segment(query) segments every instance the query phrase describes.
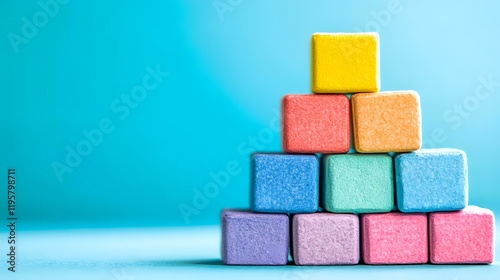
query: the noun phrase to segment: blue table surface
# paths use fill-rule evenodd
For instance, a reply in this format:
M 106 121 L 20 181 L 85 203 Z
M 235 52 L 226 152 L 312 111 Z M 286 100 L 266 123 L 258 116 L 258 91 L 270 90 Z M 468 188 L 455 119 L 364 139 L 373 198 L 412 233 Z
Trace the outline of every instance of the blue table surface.
M 2 232 L 0 239 L 1 248 L 0 263 L 0 279 L 101 279 L 105 280 L 180 279 L 251 279 L 276 279 L 302 280 L 309 279 L 482 279 L 500 279 L 500 265 L 496 262 L 490 265 L 428 265 L 372 266 L 363 265 L 349 266 L 301 267 L 292 265 L 277 267 L 224 266 L 220 260 L 220 229 L 216 225 L 207 227 L 173 228 L 131 228 L 23 231 L 18 232 L 17 272 L 13 273 L 7 270 L 6 255 L 6 232 Z M 496 244 L 499 238 L 497 233 Z

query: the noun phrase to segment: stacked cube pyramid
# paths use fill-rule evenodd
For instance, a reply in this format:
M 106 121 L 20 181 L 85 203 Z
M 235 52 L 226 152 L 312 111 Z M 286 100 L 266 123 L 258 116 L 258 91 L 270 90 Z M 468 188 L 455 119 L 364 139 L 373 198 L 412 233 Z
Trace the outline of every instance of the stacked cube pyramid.
M 257 153 L 252 156 L 251 211 L 225 210 L 222 214 L 222 256 L 224 264 L 239 265 L 287 265 L 289 251 L 295 265 L 345 265 L 362 263 L 369 264 L 417 264 L 492 263 L 494 258 L 494 216 L 491 210 L 468 205 L 468 173 L 466 153 L 456 149 L 422 149 L 420 96 L 414 91 L 380 92 L 379 63 L 379 37 L 377 33 L 315 33 L 312 38 L 312 87 L 315 94 L 301 95 L 285 95 L 282 101 L 282 142 L 284 153 Z M 356 153 L 349 153 L 352 138 Z

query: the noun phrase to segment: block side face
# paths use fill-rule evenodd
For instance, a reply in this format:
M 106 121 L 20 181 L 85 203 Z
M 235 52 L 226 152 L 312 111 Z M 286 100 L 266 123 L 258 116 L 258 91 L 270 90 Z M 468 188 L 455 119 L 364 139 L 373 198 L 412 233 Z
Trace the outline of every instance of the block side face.
M 254 174 L 253 173 L 252 203 L 251 207 L 253 211 L 258 212 L 281 213 L 311 213 L 317 211 L 319 203 L 319 165 L 318 158 L 314 155 L 305 155 L 261 154 L 253 158 Z
M 288 138 L 289 130 L 289 126 L 290 120 L 288 120 L 289 112 L 290 111 L 289 107 L 290 99 L 294 98 L 290 95 L 286 95 L 282 98 L 281 105 L 281 121 L 282 143 L 282 147 L 285 152 L 290 149 L 289 148 L 289 136 Z
M 363 214 L 360 219 L 361 227 L 361 259 L 367 264 L 372 264 L 371 254 L 370 247 L 371 240 L 370 237 L 370 233 L 371 233 L 369 224 L 370 220 L 370 216 L 375 214 Z
M 363 142 L 359 140 L 358 130 L 358 126 L 357 124 L 359 121 L 357 117 L 359 113 L 358 112 L 358 100 L 359 96 L 364 94 L 356 94 L 352 95 L 350 100 L 351 102 L 351 108 L 352 128 L 353 132 L 352 130 L 354 148 L 357 152 L 361 153 L 365 150 L 358 144 Z
M 324 95 L 289 95 L 284 99 L 283 112 L 283 149 L 288 153 L 347 153 L 350 148 L 350 132 L 351 122 L 349 100 L 346 96 Z
M 444 213 L 446 212 L 430 214 L 430 228 L 432 228 L 431 251 L 431 262 L 438 264 L 459 264 L 492 263 L 494 259 L 494 217 L 488 214 L 472 213 L 468 213 L 464 211 Z
M 399 155 L 396 160 L 396 173 L 397 177 L 396 181 L 398 192 L 398 206 L 401 211 L 406 212 L 425 212 L 461 210 L 467 205 L 468 189 L 467 169 L 464 157 L 460 154 L 416 152 L 413 153 Z
M 376 92 L 380 89 L 379 66 L 379 39 L 378 34 L 374 33 L 333 33 L 329 34 L 314 34 L 312 46 L 313 68 L 313 91 L 317 93 L 344 93 L 367 92 Z
M 299 226 L 302 222 L 302 221 L 301 217 L 308 214 L 294 214 L 292 220 L 292 233 L 291 240 L 292 258 L 295 263 L 299 262 L 299 264 L 301 260 L 298 248 L 299 242 L 299 238 L 300 236 L 298 232 Z
M 361 153 L 408 152 L 418 150 L 421 146 L 422 139 L 421 132 L 421 113 L 419 97 L 417 93 L 412 91 L 404 91 L 400 92 L 386 92 L 378 94 L 359 94 L 355 102 L 353 102 L 353 117 L 355 124 L 355 146 L 357 151 Z
M 289 223 L 287 215 L 279 214 L 257 214 L 248 212 L 236 215 L 223 217 L 223 263 L 233 265 L 283 265 L 287 264 L 289 240 Z
M 229 258 L 227 251 L 228 253 L 228 236 L 227 231 L 228 233 L 227 218 L 225 217 L 225 213 L 223 212 L 221 216 L 222 237 L 221 244 L 221 254 L 222 260 L 224 264 L 228 264 L 228 256 Z
M 385 213 L 387 214 L 366 214 L 367 218 L 363 221 L 369 226 L 363 226 L 364 231 L 363 237 L 370 242 L 364 242 L 365 256 L 369 257 L 364 261 L 370 264 L 412 264 L 425 263 L 428 261 L 427 216 L 423 214 Z
M 328 179 L 325 183 L 329 192 L 330 206 L 326 209 L 329 211 L 343 213 L 357 213 L 388 212 L 393 209 L 394 201 L 394 183 L 392 158 L 387 155 L 359 155 L 349 154 L 347 155 L 333 155 L 328 158 L 328 169 L 324 172 L 328 175 Z
M 405 166 L 402 165 L 401 156 L 403 155 L 397 155 L 394 159 L 394 173 L 396 185 L 396 194 L 397 198 L 396 201 L 398 210 L 402 212 L 406 212 L 409 210 L 405 208 L 406 203 L 405 202 L 405 196 L 404 189 L 405 191 L 403 176 L 401 175 L 405 173 Z
M 354 142 L 355 150 L 360 153 L 368 153 L 374 150 L 374 148 L 370 137 L 368 137 L 366 133 L 362 133 L 367 130 L 367 119 L 371 113 L 368 111 L 371 109 L 369 100 L 370 100 L 373 93 L 362 93 L 360 94 L 356 94 L 351 97 L 352 108 L 353 128 Z
M 326 265 L 357 264 L 359 261 L 359 220 L 355 215 L 345 214 L 316 213 L 303 215 L 298 219 L 298 223 L 294 224 L 294 262 L 298 265 Z
M 429 260 L 431 263 L 435 263 L 437 261 L 435 251 L 436 253 L 436 246 L 435 248 L 436 242 L 436 230 L 434 226 L 435 222 L 434 223 L 435 218 L 434 213 L 429 213 L 431 214 L 428 214 L 429 240 Z
M 322 84 L 321 79 L 321 74 L 322 70 L 320 70 L 320 66 L 319 64 L 315 62 L 325 59 L 323 54 L 319 52 L 325 47 L 321 46 L 324 45 L 320 42 L 321 40 L 321 35 L 315 34 L 313 35 L 312 46 L 312 88 L 313 92 L 317 93 L 323 91 L 325 86 Z
M 323 178 L 321 192 L 322 190 L 322 207 L 327 211 L 328 211 L 332 212 L 334 208 L 333 209 L 332 200 L 332 175 L 330 171 L 331 169 L 331 156 L 326 155 L 323 159 L 322 164 L 323 173 L 322 171 Z

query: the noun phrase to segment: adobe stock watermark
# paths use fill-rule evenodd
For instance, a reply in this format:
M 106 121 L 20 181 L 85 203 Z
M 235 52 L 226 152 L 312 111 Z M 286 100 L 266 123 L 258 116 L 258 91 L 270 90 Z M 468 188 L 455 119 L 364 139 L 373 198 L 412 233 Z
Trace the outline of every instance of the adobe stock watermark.
M 179 203 L 178 209 L 186 224 L 190 224 L 192 215 L 199 215 L 201 211 L 207 208 L 212 200 L 219 196 L 221 190 L 229 186 L 232 178 L 239 175 L 242 170 L 241 163 L 235 160 L 229 160 L 223 170 L 208 172 L 211 180 L 201 187 L 196 187 L 192 189 L 193 195 L 191 203 Z M 270 120 L 269 127 L 261 129 L 257 135 L 248 137 L 247 140 L 241 142 L 237 150 L 239 155 L 247 155 L 257 150 L 263 150 L 266 144 L 271 142 L 275 136 L 280 130 L 280 125 L 281 117 L 275 109 L 273 118 Z M 394 15 L 400 14 L 403 10 L 403 6 L 399 0 L 392 0 L 387 3 L 387 8 L 377 11 L 371 11 L 373 20 L 367 22 L 364 28 L 366 32 L 378 32 L 381 28 L 389 25 L 392 20 Z M 224 21 L 224 16 L 227 12 L 231 12 L 243 2 L 242 0 L 217 0 L 212 2 L 214 8 L 220 20 Z M 361 29 L 357 26 L 356 30 L 361 33 Z
M 40 9 L 31 16 L 31 18 L 24 16 L 21 19 L 22 24 L 21 28 L 20 33 L 8 32 L 7 37 L 15 53 L 18 54 L 20 50 L 19 48 L 21 44 L 28 44 L 30 39 L 33 39 L 39 32 L 39 30 L 43 28 L 49 23 L 50 19 L 55 17 L 60 11 L 61 5 L 67 5 L 71 0 L 41 0 L 37 2 L 40 8 Z
M 87 157 L 93 152 L 94 148 L 100 145 L 103 141 L 106 134 L 109 134 L 115 130 L 116 126 L 112 118 L 104 117 L 98 123 L 97 127 L 89 130 L 85 129 L 81 131 L 83 139 L 72 146 L 68 145 L 65 147 L 66 155 L 63 162 L 55 161 L 51 164 L 53 170 L 59 182 L 63 182 L 63 176 L 67 173 L 73 172 L 83 161 Z M 129 94 L 123 94 L 118 98 L 114 99 L 110 105 L 110 110 L 119 121 L 123 121 L 127 119 L 133 110 L 137 108 L 149 95 L 149 93 L 157 88 L 169 74 L 160 70 L 160 66 L 156 64 L 156 67 L 147 66 L 145 69 L 147 73 L 142 79 L 142 83 L 132 88 Z
M 400 0 L 390 0 L 387 4 L 386 8 L 382 9 L 378 11 L 371 11 L 370 14 L 373 19 L 365 23 L 364 29 L 357 27 L 354 29 L 358 32 L 380 32 L 383 27 L 387 27 L 392 21 L 393 17 L 400 14 L 403 10 L 403 6 Z
M 193 195 L 192 199 L 190 203 L 180 203 L 178 206 L 179 211 L 186 224 L 190 224 L 191 220 L 191 216 L 200 214 L 202 210 L 207 208 L 212 200 L 219 196 L 221 190 L 229 186 L 233 177 L 240 175 L 242 171 L 241 162 L 234 160 L 229 160 L 226 164 L 223 170 L 209 172 L 210 181 L 203 185 L 203 187 L 195 187 L 192 189 Z M 244 164 L 248 164 L 249 160 L 248 156 L 252 153 L 258 150 L 264 150 L 267 144 L 271 143 L 276 135 L 280 132 L 281 126 L 281 116 L 279 111 L 275 109 L 273 112 L 273 116 L 266 127 L 261 128 L 256 135 L 249 136 L 246 140 L 241 141 L 237 147 L 237 153 L 245 158 Z
M 216 0 L 212 2 L 212 4 L 221 22 L 224 21 L 224 15 L 228 12 L 233 12 L 235 8 L 242 4 L 243 0 Z
M 450 124 L 451 130 L 457 130 L 462 126 L 465 120 L 470 118 L 480 107 L 480 105 L 490 98 L 497 90 L 500 86 L 500 80 L 493 80 L 493 76 L 491 73 L 486 79 L 483 75 L 478 76 L 478 82 L 474 90 L 474 92 L 465 97 L 461 102 L 453 104 L 452 108 L 447 109 L 443 113 L 442 118 L 445 123 Z M 432 130 L 431 137 L 423 141 L 422 146 L 428 148 L 434 148 L 438 145 L 444 143 L 448 138 L 449 131 L 441 127 L 437 127 Z
M 391 0 L 387 3 L 387 7 L 377 11 L 370 11 L 371 19 L 366 22 L 363 30 L 358 26 L 353 29 L 357 32 L 375 32 L 379 33 L 382 29 L 388 26 L 392 21 L 394 16 L 400 14 L 403 10 L 403 6 L 399 0 Z M 357 44 L 351 48 L 347 48 L 348 55 L 359 55 L 359 52 L 364 50 L 370 47 L 370 42 L 366 40 L 362 40 L 357 42 Z
M 317 266 L 305 267 L 301 266 L 297 266 L 297 267 L 290 271 L 285 272 L 282 277 L 281 279 L 284 280 L 304 280 L 311 279 L 312 273 L 318 270 Z
M 110 280 L 136 280 L 136 278 L 134 275 L 128 274 L 126 270 L 124 269 L 119 270 L 121 271 L 114 270 L 111 272 L 113 276 Z

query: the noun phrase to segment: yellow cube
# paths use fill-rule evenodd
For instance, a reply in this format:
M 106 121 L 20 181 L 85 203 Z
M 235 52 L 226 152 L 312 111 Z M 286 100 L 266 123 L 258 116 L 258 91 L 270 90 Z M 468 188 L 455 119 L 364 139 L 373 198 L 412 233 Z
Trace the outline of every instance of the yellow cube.
M 379 66 L 379 38 L 378 33 L 371 33 L 314 33 L 312 39 L 312 82 L 313 92 L 318 93 L 341 93 L 378 92 L 380 87 Z

